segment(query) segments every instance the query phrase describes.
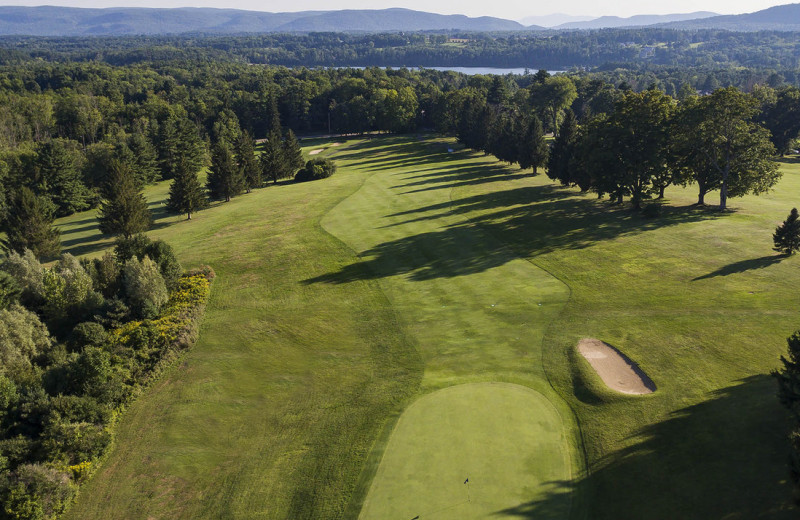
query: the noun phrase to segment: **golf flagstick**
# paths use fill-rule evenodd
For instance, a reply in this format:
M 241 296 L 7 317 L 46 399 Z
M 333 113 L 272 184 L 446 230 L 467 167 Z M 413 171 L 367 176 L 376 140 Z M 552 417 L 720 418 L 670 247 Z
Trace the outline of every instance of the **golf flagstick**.
M 464 483 L 467 487 L 467 496 L 468 500 L 466 501 L 470 502 L 470 490 L 469 479 L 467 478 L 464 482 Z

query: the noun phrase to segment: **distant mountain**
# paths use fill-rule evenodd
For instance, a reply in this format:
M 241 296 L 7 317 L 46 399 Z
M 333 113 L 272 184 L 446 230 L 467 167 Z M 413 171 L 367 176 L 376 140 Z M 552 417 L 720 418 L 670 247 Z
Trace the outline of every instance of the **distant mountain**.
M 697 20 L 680 21 L 664 24 L 665 27 L 695 29 L 703 28 L 714 29 L 725 29 L 735 31 L 779 30 L 784 31 L 800 31 L 800 4 L 786 4 L 751 13 L 738 15 L 723 15 Z
M 156 9 L 150 8 L 120 8 L 92 9 L 48 6 L 32 7 L 0 6 L 0 35 L 66 36 L 107 35 L 142 35 L 196 33 L 226 34 L 264 32 L 359 31 L 369 32 L 435 30 L 490 31 L 526 30 L 526 26 L 514 21 L 489 17 L 472 18 L 462 15 L 443 15 L 397 8 L 378 10 L 309 11 L 289 13 L 272 13 L 231 9 L 189 8 Z
M 591 16 L 581 16 L 569 15 L 561 13 L 555 13 L 553 14 L 538 16 L 530 16 L 523 19 L 519 22 L 526 26 L 534 25 L 548 28 L 571 22 L 589 21 L 595 18 Z
M 701 11 L 700 12 L 660 15 L 638 15 L 626 18 L 611 16 L 605 16 L 587 21 L 579 21 L 565 23 L 552 28 L 557 29 L 591 29 L 644 26 L 651 25 L 688 20 L 694 20 L 712 17 L 718 17 L 717 13 Z

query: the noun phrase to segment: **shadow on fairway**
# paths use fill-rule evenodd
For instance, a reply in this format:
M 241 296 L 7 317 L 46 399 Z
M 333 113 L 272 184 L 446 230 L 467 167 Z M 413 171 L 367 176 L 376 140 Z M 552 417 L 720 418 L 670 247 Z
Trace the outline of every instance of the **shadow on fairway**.
M 610 454 L 595 464 L 589 477 L 575 482 L 551 482 L 548 497 L 496 512 L 497 516 L 537 519 L 566 518 L 564 496 L 580 487 L 588 493 L 589 518 L 716 519 L 794 518 L 796 510 L 790 506 L 791 491 L 788 481 L 788 413 L 780 407 L 775 396 L 775 381 L 767 375 L 757 375 L 744 379 L 729 387 L 713 392 L 709 400 L 674 412 L 665 420 L 637 432 L 639 441 L 626 449 Z M 786 450 L 775 450 L 774 446 L 785 446 Z M 727 496 L 726 500 L 714 500 L 719 496 Z
M 742 273 L 747 271 L 766 268 L 779 263 L 787 257 L 782 255 L 769 255 L 763 257 L 736 262 L 727 265 L 707 274 L 692 279 L 692 281 L 702 280 L 720 276 L 729 276 L 727 275 Z
M 470 219 L 430 232 L 416 234 L 383 243 L 360 254 L 361 260 L 338 271 L 309 279 L 305 283 L 340 283 L 405 274 L 413 280 L 454 277 L 476 273 L 502 265 L 518 257 L 527 258 L 560 249 L 582 249 L 600 241 L 665 227 L 716 218 L 721 214 L 693 206 L 664 208 L 664 214 L 658 219 L 648 219 L 631 210 L 588 198 L 571 189 L 548 185 L 499 191 L 423 207 L 386 216 L 393 219 L 404 216 L 415 217 L 399 222 L 393 222 L 382 227 L 398 226 L 426 220 L 435 220 L 452 213 L 463 213 Z M 483 168 L 463 168 L 460 174 L 448 175 L 450 186 L 463 182 L 481 182 L 473 177 Z M 470 215 L 474 211 L 480 211 L 480 215 Z M 505 244 L 513 244 L 513 250 Z

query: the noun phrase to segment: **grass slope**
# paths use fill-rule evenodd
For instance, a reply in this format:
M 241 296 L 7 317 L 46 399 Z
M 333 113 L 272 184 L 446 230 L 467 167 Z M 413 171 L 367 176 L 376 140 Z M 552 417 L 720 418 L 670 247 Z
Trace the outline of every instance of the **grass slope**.
M 172 217 L 150 234 L 172 243 L 184 265 L 209 263 L 218 274 L 197 345 L 186 357 L 184 363 L 147 392 L 129 409 L 120 424 L 112 454 L 88 484 L 66 518 L 332 518 L 341 516 L 359 476 L 365 456 L 388 417 L 417 386 L 420 376 L 420 360 L 396 322 L 394 312 L 373 280 L 338 286 L 309 287 L 299 283 L 311 273 L 338 269 L 354 260 L 352 252 L 319 228 L 319 219 L 329 208 L 358 187 L 366 175 L 339 175 L 324 183 L 270 187 L 196 214 L 191 222 Z M 66 222 L 64 227 L 88 228 L 93 215 L 85 214 Z M 90 245 L 97 242 L 89 229 L 81 229 Z M 82 251 L 83 243 L 74 243 L 73 251 Z
M 449 510 L 447 518 L 469 513 L 477 517 L 520 507 L 520 486 L 530 491 L 551 480 L 567 480 L 582 467 L 570 411 L 548 385 L 542 363 L 542 338 L 549 323 L 559 314 L 568 297 L 567 287 L 543 270 L 522 259 L 490 235 L 449 211 L 451 204 L 449 184 L 443 189 L 427 189 L 432 179 L 445 179 L 470 172 L 486 176 L 507 174 L 490 159 L 477 160 L 466 153 L 448 154 L 449 141 L 430 140 L 420 143 L 403 137 L 346 149 L 336 157 L 344 170 L 373 172 L 362 188 L 325 215 L 323 227 L 355 249 L 361 261 L 308 280 L 309 284 L 345 285 L 366 279 L 377 278 L 417 346 L 426 366 L 421 392 L 477 381 L 506 381 L 534 388 L 525 401 L 544 415 L 530 435 L 564 440 L 562 446 L 539 456 L 552 471 L 542 475 L 531 467 L 504 467 L 491 458 L 497 452 L 485 446 L 482 460 L 474 460 L 476 494 L 481 491 L 479 482 L 503 481 L 517 484 L 495 488 L 498 493 L 484 504 L 484 509 Z M 442 485 L 441 476 L 451 474 L 446 464 L 433 467 L 425 449 L 428 428 L 451 440 L 441 460 L 459 466 L 487 417 L 477 412 L 459 422 L 468 433 L 462 440 L 452 425 L 436 417 L 447 418 L 448 401 L 428 400 L 431 420 L 427 426 L 397 428 L 386 451 L 385 460 L 399 460 L 429 470 L 398 479 L 391 462 L 382 463 L 368 497 L 371 512 L 365 518 L 402 518 L 410 504 L 419 511 L 437 511 L 454 501 L 438 493 L 406 495 L 406 503 L 394 494 L 399 486 L 432 490 Z M 510 449 L 516 445 L 522 457 L 527 448 L 512 417 L 525 410 L 513 410 L 520 400 L 504 400 L 504 393 L 493 400 L 501 420 L 492 422 L 496 443 Z M 401 421 L 410 424 L 405 412 Z
M 211 263 L 219 274 L 198 344 L 181 366 L 143 396 L 123 418 L 114 450 L 72 510 L 70 518 L 329 518 L 357 516 L 381 460 L 391 461 L 391 417 L 414 396 L 457 384 L 499 380 L 530 387 L 548 398 L 561 416 L 569 444 L 577 446 L 573 409 L 580 423 L 591 474 L 544 489 L 538 488 L 505 516 L 532 518 L 559 516 L 565 494 L 582 488 L 591 518 L 794 518 L 786 477 L 786 415 L 775 400 L 775 386 L 767 374 L 785 348 L 785 337 L 800 324 L 797 258 L 779 259 L 771 251 L 771 231 L 795 204 L 800 185 L 798 164 L 784 164 L 785 178 L 773 194 L 734 200 L 735 212 L 723 216 L 691 207 L 693 190 L 669 189 L 672 208 L 652 221 L 467 151 L 446 154 L 443 141 L 388 138 L 323 151 L 335 155 L 341 171 L 330 179 L 307 185 L 285 185 L 258 191 L 200 213 L 190 223 L 171 216 L 153 234 L 174 243 L 184 263 Z M 596 337 L 616 346 L 641 366 L 659 387 L 649 397 L 623 397 L 608 390 L 573 349 L 583 336 Z M 85 213 L 62 222 L 73 252 L 95 254 L 105 243 L 92 232 L 93 216 Z M 350 245 L 342 244 L 321 229 L 320 222 Z M 586 513 L 580 499 L 573 516 Z

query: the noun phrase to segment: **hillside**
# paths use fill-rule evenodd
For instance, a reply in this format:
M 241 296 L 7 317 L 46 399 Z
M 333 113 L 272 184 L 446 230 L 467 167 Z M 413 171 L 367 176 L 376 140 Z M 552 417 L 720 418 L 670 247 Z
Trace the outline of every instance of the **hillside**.
M 710 17 L 717 17 L 716 13 L 704 11 L 697 12 L 661 15 L 638 15 L 626 18 L 614 16 L 605 16 L 586 21 L 575 21 L 564 23 L 555 27 L 555 29 L 592 29 L 626 27 L 643 26 L 688 20 L 698 20 Z
M 383 31 L 455 30 L 488 31 L 523 30 L 524 26 L 518 22 L 490 17 L 471 18 L 463 15 L 443 15 L 403 9 L 323 11 L 307 11 L 291 13 L 273 13 L 228 9 L 194 8 L 157 9 L 147 8 L 125 8 L 91 9 L 45 6 L 41 7 L 25 7 L 8 6 L 0 8 L 0 35 L 65 36 L 94 35 L 113 35 L 202 33 L 225 34 L 267 32 L 358 31 L 378 32 Z
M 663 26 L 680 29 L 723 29 L 735 31 L 752 31 L 771 30 L 794 31 L 800 30 L 800 4 L 786 4 L 747 14 L 715 16 L 710 18 L 681 21 L 665 24 Z

